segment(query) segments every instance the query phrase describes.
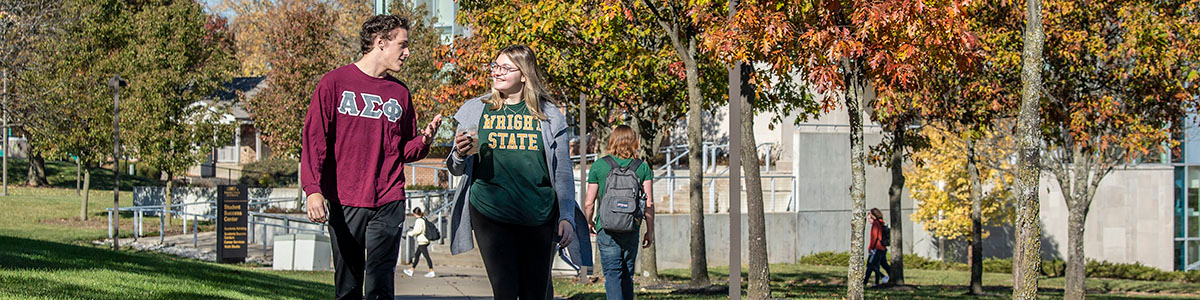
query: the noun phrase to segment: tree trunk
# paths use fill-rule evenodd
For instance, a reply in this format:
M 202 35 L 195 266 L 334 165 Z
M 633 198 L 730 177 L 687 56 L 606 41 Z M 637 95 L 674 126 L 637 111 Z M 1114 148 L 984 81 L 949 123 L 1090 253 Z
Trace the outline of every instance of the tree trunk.
M 642 260 L 641 264 L 645 279 L 649 280 L 653 282 L 657 282 L 660 280 L 658 271 L 656 250 L 658 243 L 656 240 L 653 244 L 652 242 L 649 247 L 643 249 L 641 256 L 642 256 Z M 655 207 L 659 206 L 656 202 Z
M 1044 40 L 1041 0 L 1030 0 L 1025 3 L 1027 20 L 1023 40 L 1022 67 L 1022 100 L 1017 122 L 1018 166 L 1015 190 L 1017 208 L 1016 227 L 1016 246 L 1014 250 L 1013 269 L 1014 274 L 1013 299 L 1035 299 L 1037 295 L 1040 258 L 1041 238 L 1038 191 L 1040 177 L 1041 159 L 1039 149 L 1041 138 L 1040 130 L 1041 122 L 1039 107 L 1042 86 L 1041 71 L 1043 67 L 1043 58 L 1042 53 Z
M 847 298 L 853 300 L 862 300 L 864 296 L 864 287 L 865 263 L 863 259 L 865 257 L 864 232 L 867 213 L 865 207 L 865 158 L 863 138 L 863 122 L 861 112 L 862 103 L 867 102 L 863 99 L 867 94 L 867 81 L 863 78 L 861 62 L 843 58 L 843 66 L 845 81 L 845 103 L 849 118 L 850 132 L 850 158 L 852 178 L 850 193 L 852 204 L 851 227 L 851 252 L 848 273 Z
M 1065 291 L 1065 295 L 1064 299 L 1073 300 L 1080 300 L 1085 298 L 1086 261 L 1084 253 L 1084 226 L 1086 218 L 1086 212 L 1081 210 L 1079 205 L 1073 203 L 1068 205 L 1069 212 L 1068 227 L 1068 259 L 1066 268 Z
M 687 127 L 689 154 L 689 198 L 691 273 L 691 284 L 697 286 L 711 285 L 707 270 L 707 262 L 703 208 L 702 143 L 702 133 L 703 101 L 700 87 L 697 54 L 697 31 L 691 29 L 689 20 L 681 20 L 682 16 L 672 16 L 656 15 L 656 21 L 666 32 L 676 54 L 684 64 L 688 94 Z
M 703 106 L 699 88 L 698 67 L 693 55 L 683 60 L 685 65 L 689 100 L 688 117 L 689 171 L 689 198 L 691 269 L 691 284 L 698 286 L 706 286 L 711 283 L 707 272 L 707 260 L 704 222 L 702 158 L 702 128 Z M 695 49 L 695 42 L 691 41 L 688 49 Z M 695 52 L 689 50 L 689 54 Z
M 164 192 L 164 214 L 159 217 L 161 218 L 165 218 L 166 225 L 172 225 L 173 216 L 170 212 L 173 204 L 173 196 L 172 192 L 173 186 L 173 172 L 166 172 L 167 176 L 166 188 Z
M 1062 195 L 1066 201 L 1069 215 L 1068 222 L 1068 258 L 1067 262 L 1064 294 L 1064 299 L 1073 300 L 1081 300 L 1085 298 L 1086 259 L 1084 251 L 1084 227 L 1091 201 L 1087 196 L 1088 176 L 1093 167 L 1090 155 L 1085 155 L 1081 148 L 1068 146 L 1072 151 L 1073 158 L 1068 168 L 1059 168 L 1055 175 L 1061 178 L 1071 178 L 1065 184 L 1061 184 L 1065 180 L 1059 180 Z M 1056 164 L 1060 166 L 1067 166 L 1063 164 Z
M 635 120 L 630 123 L 634 131 L 639 133 L 640 141 L 642 146 L 640 150 L 647 164 L 653 158 L 661 144 L 662 137 L 665 131 L 656 129 L 650 121 L 642 120 Z M 651 243 L 649 247 L 644 248 L 642 256 L 642 270 L 648 279 L 655 282 L 659 281 L 656 257 L 656 251 L 657 243 Z M 655 211 L 659 206 L 660 201 L 652 199 L 655 203 Z M 607 140 L 608 135 L 606 132 L 605 137 Z M 609 133 L 612 130 L 604 130 Z
M 40 153 L 34 152 L 29 157 L 29 167 L 27 179 L 27 185 L 36 187 L 39 186 L 49 186 L 45 173 L 45 161 L 43 156 Z
M 906 180 L 904 176 L 902 167 L 903 161 L 903 153 L 905 145 L 906 124 L 897 124 L 893 130 L 893 138 L 891 160 L 892 183 L 889 189 L 889 206 L 891 229 L 891 246 L 892 254 L 890 266 L 889 283 L 895 285 L 904 285 L 904 265 L 903 261 L 904 247 L 902 199 L 902 194 Z
M 83 187 L 84 193 L 83 191 L 81 201 L 80 219 L 87 221 L 88 217 L 87 211 L 88 209 L 89 197 L 89 193 L 86 192 L 90 185 L 90 171 L 84 171 Z
M 745 184 L 747 204 L 746 209 L 748 220 L 748 259 L 748 299 L 769 299 L 771 291 L 770 287 L 768 251 L 766 241 L 765 216 L 765 207 L 763 197 L 761 174 L 756 148 L 757 144 L 754 133 L 754 111 L 751 99 L 753 95 L 751 88 L 745 83 L 749 76 L 749 66 L 740 63 L 740 68 L 742 83 L 742 97 L 736 97 L 741 103 L 742 112 L 729 112 L 742 114 L 741 157 L 742 165 L 745 175 Z
M 967 170 L 969 175 L 970 193 L 972 206 L 971 217 L 972 225 L 969 256 L 970 268 L 971 273 L 970 278 L 970 287 L 969 294 L 978 295 L 983 294 L 982 283 L 982 232 L 981 213 L 982 189 L 976 161 L 977 157 L 976 152 L 976 137 L 971 136 L 967 138 Z

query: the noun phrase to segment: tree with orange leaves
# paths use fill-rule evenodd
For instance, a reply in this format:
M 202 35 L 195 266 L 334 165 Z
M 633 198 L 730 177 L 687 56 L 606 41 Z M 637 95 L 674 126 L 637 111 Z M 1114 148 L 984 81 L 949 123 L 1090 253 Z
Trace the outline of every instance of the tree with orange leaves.
M 1198 1 L 1128 1 L 1047 1 L 1044 9 L 1046 38 L 1043 98 L 1041 110 L 1044 121 L 1041 128 L 1044 146 L 1043 168 L 1054 175 L 1068 208 L 1068 258 L 1065 289 L 1065 299 L 1083 299 L 1085 270 L 1084 243 L 1084 225 L 1093 199 L 1102 180 L 1115 169 L 1132 160 L 1162 152 L 1161 145 L 1178 145 L 1178 141 L 1171 138 L 1171 133 L 1181 131 L 1187 112 L 1200 107 L 1197 62 L 1200 58 L 1200 23 L 1196 14 L 1200 6 Z
M 805 1 L 746 1 L 740 4 L 737 12 L 725 26 L 710 29 L 712 47 L 729 60 L 742 60 L 769 66 L 770 72 L 752 77 L 761 84 L 776 78 L 791 79 L 797 74 L 814 88 L 821 106 L 826 112 L 842 104 L 849 113 L 852 175 L 851 196 L 853 207 L 851 226 L 851 260 L 849 264 L 847 297 L 851 299 L 863 299 L 864 262 L 860 259 L 865 255 L 863 237 L 866 218 L 865 201 L 865 154 L 862 136 L 862 106 L 874 104 L 876 94 L 885 97 L 908 91 L 920 91 L 933 87 L 922 83 L 931 74 L 924 66 L 935 65 L 947 68 L 963 68 L 973 62 L 973 56 L 963 54 L 976 46 L 977 41 L 967 25 L 962 2 L 955 1 L 922 1 L 912 0 L 882 1 L 809 0 Z

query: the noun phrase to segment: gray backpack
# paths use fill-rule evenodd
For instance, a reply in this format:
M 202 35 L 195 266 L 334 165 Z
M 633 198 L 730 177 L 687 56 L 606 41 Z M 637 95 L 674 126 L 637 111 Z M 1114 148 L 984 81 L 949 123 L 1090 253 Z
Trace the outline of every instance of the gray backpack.
M 628 166 L 622 167 L 610 156 L 606 156 L 602 159 L 611 166 L 611 170 L 606 179 L 606 186 L 604 196 L 600 203 L 598 214 L 599 223 L 604 230 L 615 232 L 632 232 L 638 230 L 640 223 L 644 217 L 645 201 L 645 196 L 642 186 L 642 182 L 635 173 L 642 162 L 638 159 L 633 159 Z

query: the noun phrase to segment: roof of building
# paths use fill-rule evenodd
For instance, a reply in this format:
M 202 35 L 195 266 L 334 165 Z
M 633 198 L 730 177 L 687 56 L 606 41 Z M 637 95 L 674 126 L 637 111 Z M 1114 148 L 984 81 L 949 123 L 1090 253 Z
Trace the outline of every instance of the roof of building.
M 259 76 L 255 77 L 238 77 L 222 85 L 222 88 L 213 94 L 205 103 L 212 103 L 212 101 L 220 102 L 227 105 L 231 108 L 231 113 L 234 118 L 243 122 L 252 122 L 249 112 L 245 110 L 239 97 L 239 93 L 247 97 L 253 97 L 265 87 L 267 82 L 266 76 Z

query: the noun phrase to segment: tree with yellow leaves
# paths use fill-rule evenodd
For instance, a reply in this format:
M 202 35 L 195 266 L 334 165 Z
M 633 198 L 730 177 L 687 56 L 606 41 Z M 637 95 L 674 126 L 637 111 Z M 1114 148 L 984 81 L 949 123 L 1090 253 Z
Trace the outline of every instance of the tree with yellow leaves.
M 971 186 L 967 163 L 968 136 L 969 132 L 955 132 L 936 126 L 927 126 L 920 132 L 928 141 L 929 145 L 913 153 L 914 164 L 905 169 L 906 177 L 911 179 L 911 196 L 916 203 L 916 209 L 911 216 L 913 221 L 921 223 L 924 229 L 936 237 L 953 240 L 968 240 L 972 229 L 972 217 Z M 979 177 L 984 192 L 981 204 L 983 225 L 995 225 L 1007 223 L 1012 214 L 1011 197 L 1011 188 L 1014 179 L 1013 170 L 1015 143 L 1012 136 L 1000 130 L 1005 127 L 997 126 L 996 130 L 988 130 L 977 133 L 976 149 Z M 985 229 L 983 236 L 988 235 Z

